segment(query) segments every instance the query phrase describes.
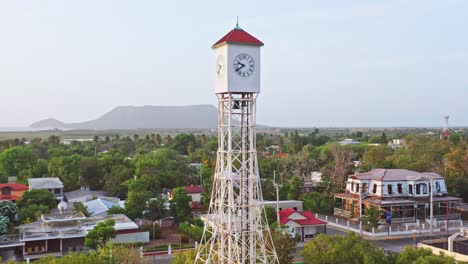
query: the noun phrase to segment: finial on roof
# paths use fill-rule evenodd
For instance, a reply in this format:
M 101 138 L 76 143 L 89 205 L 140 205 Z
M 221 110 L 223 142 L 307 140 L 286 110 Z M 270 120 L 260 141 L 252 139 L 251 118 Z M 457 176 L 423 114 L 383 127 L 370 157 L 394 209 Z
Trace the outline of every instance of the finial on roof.
M 237 16 L 236 26 L 235 29 L 240 30 L 241 30 L 243 29 L 239 27 L 239 16 Z

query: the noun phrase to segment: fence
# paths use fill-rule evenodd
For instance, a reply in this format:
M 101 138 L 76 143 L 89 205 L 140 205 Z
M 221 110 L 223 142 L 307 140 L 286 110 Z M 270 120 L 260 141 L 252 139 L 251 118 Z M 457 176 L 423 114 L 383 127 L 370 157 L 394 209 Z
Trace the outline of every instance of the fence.
M 328 222 L 328 225 L 338 227 L 338 228 L 363 234 L 364 235 L 372 237 L 394 236 L 403 235 L 411 235 L 417 233 L 419 234 L 424 233 L 438 232 L 445 231 L 449 230 L 456 231 L 460 229 L 460 227 L 468 226 L 468 221 L 455 220 L 443 221 L 434 221 L 434 225 L 431 231 L 430 223 L 423 223 L 418 225 L 415 223 L 411 223 L 391 225 L 382 225 L 378 228 L 372 228 L 361 226 L 362 224 L 339 218 L 331 216 L 323 215 L 316 213 L 315 215 L 317 218 Z

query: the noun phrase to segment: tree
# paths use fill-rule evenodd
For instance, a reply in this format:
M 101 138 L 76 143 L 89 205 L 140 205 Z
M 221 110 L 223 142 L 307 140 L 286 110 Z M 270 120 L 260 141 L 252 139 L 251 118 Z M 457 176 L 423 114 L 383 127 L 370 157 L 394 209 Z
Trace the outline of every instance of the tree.
M 31 205 L 42 205 L 49 209 L 56 207 L 57 203 L 56 199 L 55 199 L 53 194 L 47 190 L 39 189 L 33 189 L 35 190 L 25 191 L 23 194 L 17 202 L 17 204 L 20 209 L 24 207 L 27 207 Z
M 178 252 L 180 253 L 175 254 L 174 258 L 172 259 L 171 264 L 192 264 L 195 262 L 196 254 L 197 254 L 195 250 L 186 250 L 182 251 Z
M 364 153 L 362 166 L 361 164 L 359 168 L 366 168 L 363 170 L 368 170 L 376 168 L 391 168 L 393 167 L 393 163 L 391 158 L 393 157 L 393 150 L 389 147 L 385 145 L 382 145 L 378 146 L 373 146 L 368 148 L 368 150 Z
M 166 202 L 164 199 L 160 198 L 154 198 L 156 199 L 151 199 L 148 203 L 147 209 L 145 211 L 144 215 L 146 219 L 153 221 L 163 218 L 166 214 L 166 208 L 165 204 Z
M 194 135 L 193 134 L 181 133 L 183 134 L 179 134 L 175 137 L 171 146 L 171 148 L 177 151 L 181 154 L 186 155 L 192 153 L 194 148 L 196 144 L 196 139 Z M 189 152 L 189 150 L 193 150 L 192 151 Z
M 406 247 L 402 253 L 397 256 L 396 264 L 404 264 L 408 263 L 423 264 L 456 264 L 455 260 L 451 257 L 445 256 L 439 256 L 435 255 L 428 249 L 414 249 L 411 247 Z
M 151 192 L 147 190 L 147 187 L 144 182 L 140 180 L 131 180 L 129 186 L 128 198 L 125 203 L 125 207 L 128 214 L 132 219 L 143 216 L 141 215 L 145 209 L 147 202 L 151 196 Z
M 329 196 L 327 193 L 323 192 L 313 192 L 308 194 L 303 197 L 304 203 L 304 208 L 315 213 L 329 214 L 334 212 L 333 211 L 334 205 L 334 201 L 333 196 Z
M 276 209 L 274 207 L 270 206 L 265 206 L 264 209 L 266 214 L 268 225 L 271 226 L 273 224 L 277 222 L 277 216 Z
M 117 234 L 115 228 L 114 229 L 115 222 L 113 219 L 109 219 L 103 222 L 99 222 L 93 229 L 89 231 L 85 238 L 85 242 L 84 243 L 86 247 L 94 249 L 105 246 L 110 239 L 115 238 Z
M 271 232 L 273 242 L 278 258 L 280 264 L 287 264 L 292 263 L 293 256 L 296 249 L 297 241 L 296 237 L 291 237 L 289 233 L 288 233 L 286 229 L 282 230 L 278 230 L 274 229 Z
M 129 187 L 124 184 L 122 184 L 133 177 L 134 170 L 122 164 L 118 164 L 113 166 L 112 166 L 110 171 L 104 175 L 104 185 L 103 189 L 118 197 L 122 197 L 126 196 Z
M 98 190 L 102 188 L 102 179 L 99 174 L 98 163 L 96 159 L 88 157 L 84 157 L 80 160 L 79 164 L 80 168 L 80 174 L 84 183 L 81 184 L 90 186 L 91 189 Z
M 374 228 L 378 227 L 380 219 L 380 213 L 377 207 L 373 206 L 370 206 L 370 207 L 366 209 L 362 220 L 364 224 Z
M 191 198 L 192 197 L 188 196 L 183 188 L 176 188 L 174 189 L 173 190 L 171 204 L 171 208 L 177 221 L 179 222 L 183 222 L 189 219 L 191 215 L 191 209 L 189 205 Z
M 0 216 L 0 235 L 3 235 L 7 234 L 8 231 L 9 221 L 8 217 L 4 216 Z
M 288 195 L 288 199 L 294 200 L 298 200 L 301 192 L 302 182 L 297 176 L 293 176 L 290 181 L 290 183 Z
M 13 202 L 8 200 L 1 200 L 0 203 L 0 216 L 2 216 L 7 217 L 7 218 L 9 221 L 10 222 L 14 221 L 18 212 L 18 208 L 16 204 L 16 203 Z
M 2 167 L 6 174 L 10 176 L 18 176 L 18 180 L 25 183 L 28 178 L 32 176 L 32 172 L 38 158 L 36 154 L 29 148 L 25 147 L 13 147 L 6 150 L 0 154 L 0 167 Z
M 19 219 L 24 222 L 28 222 L 37 220 L 42 214 L 46 214 L 50 213 L 50 207 L 49 209 L 46 205 L 38 204 L 32 204 L 27 206 L 19 208 Z
M 80 187 L 80 183 L 79 179 L 80 173 L 80 162 L 81 156 L 76 154 L 75 155 L 58 157 L 52 158 L 49 163 L 48 167 L 50 175 L 54 177 L 58 177 L 63 183 L 66 191 L 75 190 Z
M 323 234 L 317 236 L 306 244 L 301 254 L 304 258 L 305 263 L 313 264 L 317 263 L 324 264 L 342 263 L 359 264 L 365 264 L 384 263 L 385 257 L 382 251 L 378 249 L 375 245 L 352 232 L 345 236 L 340 236 L 338 235 L 330 236 Z
M 91 215 L 88 210 L 87 206 L 86 206 L 81 202 L 75 202 L 73 203 L 74 209 L 75 211 L 80 212 L 87 217 L 91 216 Z

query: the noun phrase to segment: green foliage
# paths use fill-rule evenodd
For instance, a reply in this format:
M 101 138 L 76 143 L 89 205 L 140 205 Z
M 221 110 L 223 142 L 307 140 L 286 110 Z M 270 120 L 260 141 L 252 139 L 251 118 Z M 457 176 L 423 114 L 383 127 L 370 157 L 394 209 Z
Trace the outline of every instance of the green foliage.
M 277 221 L 277 216 L 276 209 L 274 207 L 270 206 L 265 206 L 264 209 L 265 211 L 268 224 L 270 226 Z
M 48 169 L 51 176 L 57 177 L 61 180 L 64 185 L 64 189 L 67 191 L 78 189 L 80 186 L 79 175 L 80 177 L 80 161 L 81 157 L 77 154 L 69 156 L 62 157 L 64 156 L 52 158 L 49 163 Z
M 293 200 L 298 200 L 301 192 L 302 182 L 297 176 L 293 176 L 290 181 L 288 196 L 288 199 Z
M 413 135 L 406 138 L 406 148 L 400 148 L 398 149 L 394 163 L 397 168 L 400 168 L 412 170 L 420 172 L 427 171 L 432 171 L 437 172 L 442 171 L 443 165 L 443 157 L 447 147 L 445 144 L 438 139 L 422 135 Z
M 347 236 L 331 236 L 320 234 L 306 244 L 301 254 L 304 258 L 304 262 L 312 264 L 316 263 L 323 264 L 343 263 L 370 264 L 384 263 L 384 259 L 385 257 L 382 251 L 378 249 L 375 245 L 368 241 L 363 239 L 351 231 Z
M 90 214 L 87 207 L 81 202 L 75 202 L 73 203 L 74 209 L 75 211 L 83 213 L 87 218 L 88 216 L 89 218 Z
M 18 201 L 17 200 L 17 204 L 20 209 L 24 207 L 27 207 L 31 205 L 42 205 L 49 209 L 56 207 L 57 203 L 56 199 L 55 199 L 53 194 L 47 190 L 39 189 L 29 191 L 25 191 Z
M 456 264 L 455 260 L 451 257 L 445 256 L 438 256 L 433 254 L 430 250 L 426 249 L 415 249 L 411 247 L 406 247 L 402 253 L 397 256 L 396 264 L 404 264 L 408 263 L 423 264 Z
M 99 173 L 98 163 L 96 159 L 95 158 L 87 157 L 83 157 L 79 162 L 80 170 L 80 174 L 82 181 L 82 185 L 88 185 L 91 189 L 96 190 L 98 190 L 102 188 L 103 181 L 101 176 Z
M 334 203 L 334 201 L 333 196 L 323 192 L 313 192 L 308 194 L 303 197 L 305 211 L 306 209 L 315 213 L 328 214 L 333 213 Z
M 125 182 L 133 177 L 134 169 L 121 164 L 116 165 L 112 166 L 110 171 L 104 175 L 104 184 L 103 189 L 118 197 L 124 197 L 127 195 L 128 187 L 123 183 Z
M 392 158 L 393 154 L 393 150 L 389 147 L 385 145 L 378 146 L 372 146 L 368 148 L 363 157 L 363 163 L 359 166 L 366 169 L 363 170 L 370 170 L 376 168 L 392 168 L 393 166 Z
M 172 210 L 176 220 L 179 222 L 183 222 L 188 220 L 191 216 L 191 209 L 189 205 L 191 198 L 192 197 L 188 196 L 183 188 L 174 188 L 173 191 L 171 203 L 171 210 Z
M 8 217 L 1 215 L 0 218 L 0 235 L 4 235 L 7 234 L 8 230 L 9 222 L 10 222 L 8 218 Z
M 18 176 L 18 182 L 26 183 L 28 178 L 32 177 L 33 168 L 36 164 L 38 158 L 36 154 L 29 148 L 25 147 L 13 147 L 6 150 L 0 154 L 0 166 L 5 173 L 10 176 Z
M 178 134 L 174 139 L 172 144 L 170 147 L 175 150 L 179 152 L 181 154 L 186 155 L 190 154 L 195 150 L 196 144 L 196 139 L 194 135 L 192 134 L 181 133 L 183 134 Z
M 18 213 L 18 208 L 16 204 L 16 203 L 13 202 L 8 200 L 1 200 L 0 203 L 0 216 L 2 216 L 6 217 L 9 221 L 10 222 L 14 221 L 17 213 Z
M 377 207 L 373 206 L 370 206 L 370 207 L 366 209 L 362 220 L 364 224 L 374 228 L 378 227 L 380 218 L 380 213 Z
M 160 198 L 157 198 L 153 199 L 149 199 L 148 204 L 144 214 L 145 218 L 149 220 L 154 221 L 165 217 L 167 213 L 166 210 L 165 205 L 166 201 L 164 199 Z
M 287 264 L 292 263 L 292 261 L 296 248 L 297 243 L 297 239 L 295 237 L 291 237 L 287 230 L 280 230 L 272 229 L 271 232 L 273 243 L 278 256 L 279 263 L 282 264 Z
M 114 228 L 115 222 L 113 219 L 109 219 L 103 222 L 99 222 L 93 229 L 89 231 L 85 238 L 85 246 L 89 248 L 95 249 L 99 246 L 101 247 L 105 246 L 110 239 L 114 238 L 117 234 L 115 229 Z
M 157 224 L 149 224 L 151 225 L 147 225 L 143 226 L 142 230 L 145 231 L 149 232 L 150 240 L 159 239 L 161 236 L 161 229 L 159 225 Z
M 196 251 L 194 250 L 187 250 L 179 252 L 174 256 L 174 257 L 171 262 L 171 264 L 193 264 L 195 261 L 196 255 Z
M 125 203 L 125 207 L 129 217 L 133 219 L 136 218 L 141 217 L 146 206 L 147 201 L 151 198 L 151 192 L 147 190 L 147 185 L 143 181 L 139 179 L 140 180 L 131 180 L 129 186 L 129 190 L 128 197 Z
M 204 228 L 201 226 L 193 225 L 186 222 L 179 224 L 179 228 L 182 232 L 186 234 L 196 241 L 200 241 L 202 237 Z
M 20 207 L 19 210 L 19 219 L 24 222 L 36 221 L 42 214 L 46 214 L 50 213 L 50 207 L 49 209 L 46 205 L 38 204 L 31 204 L 29 205 Z
M 127 214 L 126 210 L 125 209 L 120 207 L 121 206 L 114 206 L 110 208 L 107 212 L 107 214 Z

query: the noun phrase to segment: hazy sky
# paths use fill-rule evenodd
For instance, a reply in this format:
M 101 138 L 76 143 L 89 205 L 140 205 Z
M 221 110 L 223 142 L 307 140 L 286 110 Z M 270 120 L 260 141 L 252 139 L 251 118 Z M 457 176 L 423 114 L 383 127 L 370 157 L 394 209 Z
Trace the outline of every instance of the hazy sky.
M 94 0 L 18 1 L 0 0 L 0 127 L 24 126 L 41 119 L 53 117 L 65 122 L 75 122 L 93 119 L 119 105 L 175 105 L 216 104 L 216 98 L 213 92 L 214 76 L 214 54 L 210 46 L 234 27 L 236 16 L 240 16 L 240 26 L 266 44 L 262 49 L 262 91 L 258 100 L 258 123 L 276 126 L 443 126 L 442 116 L 448 114 L 452 125 L 468 125 L 468 1 L 442 0 L 360 1 L 251 1 L 141 1 Z

